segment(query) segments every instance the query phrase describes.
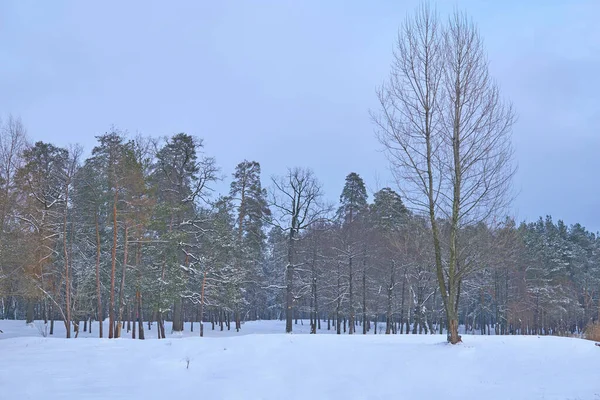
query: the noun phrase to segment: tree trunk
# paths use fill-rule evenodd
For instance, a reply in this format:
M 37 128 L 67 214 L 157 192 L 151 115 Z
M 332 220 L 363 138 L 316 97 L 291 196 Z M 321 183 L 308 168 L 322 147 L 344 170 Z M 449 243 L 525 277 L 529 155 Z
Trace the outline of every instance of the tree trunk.
M 204 305 L 205 284 L 206 282 L 206 271 L 203 275 L 203 277 L 201 289 L 201 297 L 199 311 L 200 333 L 200 337 L 203 337 L 204 330 L 203 327 Z M 214 330 L 214 321 L 213 319 L 212 326 L 212 330 Z
M 99 322 L 99 337 L 102 338 L 103 336 L 103 315 L 101 295 L 100 272 L 100 267 L 101 243 L 100 238 L 98 217 L 97 212 L 94 215 L 95 224 L 96 240 L 96 286 L 97 308 L 97 319 Z
M 164 319 L 161 311 L 157 313 L 158 319 L 158 324 L 159 338 L 165 339 L 166 337 L 165 330 Z
M 138 280 L 136 290 L 134 308 L 134 315 L 138 325 L 138 336 L 140 340 L 145 340 L 143 323 L 142 306 L 141 286 L 142 280 L 142 275 L 140 266 L 141 254 L 141 235 L 138 235 L 138 242 L 136 247 L 135 266 L 136 264 L 137 278 Z M 133 331 L 133 335 L 135 335 L 135 325 L 134 323 Z
M 136 296 L 136 300 L 135 300 L 132 318 L 133 319 L 132 324 L 131 335 L 132 339 L 136 339 L 136 325 L 138 320 L 137 313 L 137 294 Z
M 181 313 L 182 309 L 182 300 L 179 296 L 175 301 L 173 309 L 173 313 L 172 332 L 180 332 L 183 330 L 182 323 Z
M 70 184 L 71 183 L 67 182 L 65 190 L 65 205 L 63 227 L 63 241 L 65 269 L 65 297 L 66 303 L 65 318 L 66 334 L 66 338 L 70 338 L 70 329 L 69 329 L 71 317 L 71 309 L 70 300 L 71 294 L 70 287 L 69 264 L 69 254 L 67 246 L 67 233 L 68 211 L 69 189 Z
M 401 297 L 400 318 L 400 334 L 402 334 L 404 329 L 405 311 L 405 288 L 407 279 L 406 278 L 407 273 L 406 270 L 406 265 L 404 268 L 403 279 Z
M 122 273 L 120 285 L 119 296 L 119 311 L 118 318 L 119 324 L 114 336 L 115 338 L 121 337 L 121 323 L 123 320 L 123 315 L 125 304 L 125 295 L 124 291 L 125 289 L 125 285 L 126 269 L 128 261 L 128 236 L 129 226 L 125 223 L 124 234 L 124 252 L 122 269 Z
M 393 260 L 392 262 L 390 272 L 390 280 L 388 288 L 387 299 L 386 325 L 386 329 L 385 334 L 391 334 L 392 315 L 392 311 L 393 291 L 395 284 L 395 264 Z
M 50 305 L 50 330 L 49 334 L 52 335 L 53 335 L 54 331 L 54 306 L 52 305 Z
M 286 270 L 286 333 L 291 333 L 293 328 L 292 324 L 293 316 L 293 265 L 288 263 Z
M 132 313 L 130 301 L 127 304 L 127 313 L 128 317 L 127 324 L 127 332 L 128 334 L 131 330 L 131 322 L 133 318 L 134 318 Z
M 111 258 L 111 276 L 110 289 L 109 312 L 109 331 L 108 335 L 109 339 L 115 337 L 115 290 L 116 261 L 117 239 L 118 230 L 117 221 L 117 211 L 118 191 L 115 187 L 114 191 L 113 212 L 113 242 Z
M 366 335 L 367 333 L 367 316 L 366 295 L 366 257 L 363 261 L 362 287 L 363 300 L 362 315 L 362 326 L 363 334 Z
M 33 323 L 34 319 L 34 301 L 33 303 L 32 299 L 27 299 L 26 321 L 27 324 Z
M 351 255 L 349 258 L 349 306 L 350 310 L 348 332 L 349 334 L 353 334 L 355 328 L 354 323 L 355 317 L 354 310 L 353 287 L 353 258 Z
M 143 340 L 145 339 L 143 323 L 142 304 L 142 299 L 141 294 L 138 289 L 137 295 L 136 293 L 137 298 L 137 302 L 138 328 L 138 335 L 139 339 Z

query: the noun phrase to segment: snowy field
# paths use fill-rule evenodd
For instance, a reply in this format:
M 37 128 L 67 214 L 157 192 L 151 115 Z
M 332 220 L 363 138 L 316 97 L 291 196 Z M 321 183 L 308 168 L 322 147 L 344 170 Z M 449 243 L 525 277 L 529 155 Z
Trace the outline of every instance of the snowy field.
M 24 321 L 0 321 L 0 391 L 0 400 L 33 399 L 163 399 L 167 398 L 220 399 L 345 399 L 403 399 L 563 399 L 600 400 L 600 348 L 590 341 L 555 337 L 519 336 L 463 336 L 464 343 L 456 346 L 447 345 L 441 335 L 336 335 L 281 334 L 285 323 L 278 321 L 251 322 L 244 324 L 241 333 L 204 329 L 207 337 L 199 339 L 197 325 L 191 334 L 187 323 L 184 335 L 169 336 L 164 340 L 97 339 L 97 323 L 93 327 L 92 337 L 82 333 L 78 339 L 64 340 L 64 325 L 57 323 L 55 337 L 44 338 L 40 333 L 43 325 L 26 326 Z M 307 323 L 293 326 L 299 333 L 308 331 Z M 146 337 L 156 339 L 154 325 Z

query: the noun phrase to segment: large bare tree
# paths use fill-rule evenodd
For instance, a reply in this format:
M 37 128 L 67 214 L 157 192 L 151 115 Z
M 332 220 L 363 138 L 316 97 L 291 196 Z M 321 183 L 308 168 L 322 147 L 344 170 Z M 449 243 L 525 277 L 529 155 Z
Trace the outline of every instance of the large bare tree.
M 413 17 L 406 19 L 399 31 L 390 77 L 377 92 L 381 111 L 373 114 L 379 140 L 385 147 L 394 173 L 404 197 L 414 208 L 429 215 L 436 267 L 436 273 L 448 325 L 448 341 L 458 343 L 458 306 L 462 281 L 476 266 L 463 256 L 460 232 L 466 226 L 487 220 L 504 209 L 510 199 L 510 183 L 515 171 L 512 161 L 513 152 L 510 138 L 511 128 L 515 119 L 512 107 L 502 100 L 497 86 L 489 75 L 487 59 L 482 40 L 476 27 L 463 13 L 456 11 L 445 23 L 441 22 L 436 12 L 427 4 L 422 4 Z
M 322 188 L 310 169 L 294 168 L 288 170 L 286 175 L 272 179 L 274 188 L 272 192 L 272 199 L 271 204 L 276 212 L 271 222 L 287 234 L 287 262 L 285 271 L 286 291 L 285 299 L 286 305 L 286 333 L 292 333 L 292 325 L 294 300 L 294 276 L 297 265 L 296 243 L 300 238 L 300 233 L 322 219 L 327 210 L 321 204 Z

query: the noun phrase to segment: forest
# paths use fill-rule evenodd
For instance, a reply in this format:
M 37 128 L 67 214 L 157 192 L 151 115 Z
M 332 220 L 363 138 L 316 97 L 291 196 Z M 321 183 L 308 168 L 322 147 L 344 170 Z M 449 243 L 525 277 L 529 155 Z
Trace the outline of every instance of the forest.
M 370 111 L 376 135 L 387 156 L 396 184 L 370 192 L 358 171 L 348 171 L 338 201 L 331 202 L 317 176 L 308 166 L 293 166 L 272 177 L 262 177 L 259 160 L 240 160 L 232 175 L 227 177 L 199 135 L 169 132 L 164 138 L 130 134 L 115 127 L 96 135 L 95 148 L 85 150 L 77 144 L 66 147 L 34 140 L 19 117 L 6 115 L 0 126 L 0 319 L 43 320 L 52 335 L 56 321 L 66 326 L 67 337 L 94 329 L 100 337 L 116 338 L 127 335 L 144 340 L 151 325 L 153 334 L 165 339 L 165 321 L 172 321 L 173 333 L 197 327 L 200 337 L 206 329 L 241 330 L 245 321 L 283 319 L 288 333 L 308 319 L 311 333 L 327 330 L 342 334 L 416 334 L 447 333 L 452 344 L 462 341 L 459 332 L 504 335 L 580 335 L 600 320 L 600 239 L 580 224 L 568 225 L 547 215 L 526 223 L 511 218 L 511 182 L 516 170 L 510 134 L 517 117 L 512 105 L 501 97 L 499 86 L 490 75 L 483 42 L 474 23 L 458 11 L 443 20 L 425 3 L 400 26 L 389 77 L 376 91 L 379 109 Z M 224 180 L 229 192 L 219 194 L 214 187 Z M 98 323 L 108 319 L 108 333 Z
M 360 174 L 349 172 L 337 204 L 327 204 L 319 181 L 308 168 L 290 168 L 263 187 L 259 162 L 243 160 L 236 166 L 227 195 L 216 196 L 210 188 L 221 176 L 214 158 L 208 156 L 201 139 L 181 132 L 168 138 L 130 137 L 116 129 L 97 137 L 97 145 L 85 160 L 80 147 L 61 148 L 50 143 L 30 142 L 20 118 L 8 117 L 3 124 L 0 152 L 0 315 L 5 319 L 45 320 L 52 335 L 54 320 L 81 329 L 95 329 L 100 337 L 118 337 L 125 334 L 144 339 L 144 323 L 155 323 L 159 337 L 164 337 L 164 319 L 173 320 L 173 331 L 183 330 L 187 322 L 205 321 L 206 329 L 241 329 L 245 320 L 288 318 L 287 331 L 293 331 L 293 320 L 310 319 L 312 334 L 324 329 L 351 334 L 363 334 L 377 329 L 377 322 L 385 322 L 385 333 L 443 333 L 445 321 L 427 218 L 408 209 L 398 193 L 387 187 L 369 195 Z M 548 216 L 532 223 L 519 223 L 510 218 L 466 227 L 460 236 L 470 247 L 460 257 L 470 266 L 460 289 L 459 323 L 469 332 L 485 334 L 564 334 L 580 332 L 600 316 L 600 239 L 579 224 L 569 226 Z M 108 333 L 94 322 L 107 318 L 111 320 Z

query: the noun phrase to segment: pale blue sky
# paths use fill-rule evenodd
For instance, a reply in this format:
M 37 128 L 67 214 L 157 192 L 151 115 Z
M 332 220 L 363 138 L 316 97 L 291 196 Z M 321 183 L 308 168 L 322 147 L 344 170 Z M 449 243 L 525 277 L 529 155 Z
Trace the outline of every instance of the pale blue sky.
M 407 12 L 412 12 L 418 1 L 164 1 L 4 0 L 0 2 L 0 114 L 21 115 L 32 139 L 50 141 L 62 145 L 79 141 L 88 151 L 94 146 L 94 137 L 114 124 L 133 133 L 137 131 L 151 136 L 185 132 L 205 138 L 207 154 L 215 156 L 224 173 L 230 175 L 236 163 L 244 159 L 255 159 L 262 164 L 266 184 L 270 175 L 284 172 L 287 166 L 311 166 L 324 184 L 329 200 L 337 200 L 347 172 L 359 172 L 371 190 L 390 184 L 386 161 L 375 138 L 367 110 L 376 107 L 375 89 L 387 76 L 397 29 Z M 514 184 L 520 193 L 514 204 L 514 213 L 520 220 L 550 214 L 569 223 L 579 222 L 592 229 L 600 229 L 600 192 L 597 175 L 600 147 L 600 1 L 471 1 L 438 1 L 438 9 L 443 13 L 456 6 L 467 11 L 477 22 L 486 42 L 493 73 L 520 116 L 513 133 L 519 170 Z

